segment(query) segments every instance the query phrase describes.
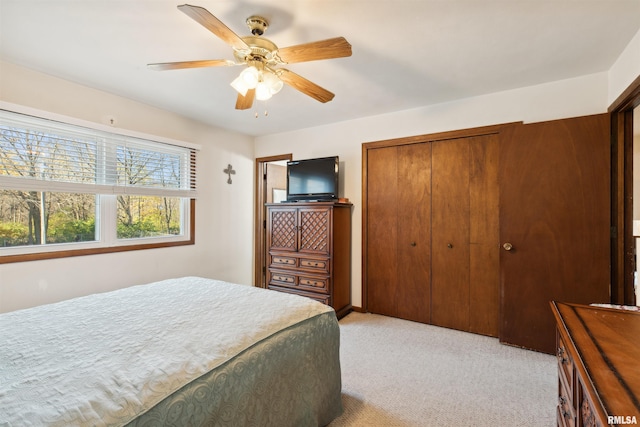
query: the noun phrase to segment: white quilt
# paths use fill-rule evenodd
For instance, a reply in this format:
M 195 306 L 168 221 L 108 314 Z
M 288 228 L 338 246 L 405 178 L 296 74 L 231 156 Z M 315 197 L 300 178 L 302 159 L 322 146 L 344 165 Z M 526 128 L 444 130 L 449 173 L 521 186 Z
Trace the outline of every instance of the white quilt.
M 282 329 L 332 309 L 313 300 L 257 288 L 201 278 L 189 277 L 163 281 L 75 299 L 0 315 L 0 426 L 47 425 L 59 426 L 80 425 L 124 425 L 185 384 L 215 368 L 254 344 Z

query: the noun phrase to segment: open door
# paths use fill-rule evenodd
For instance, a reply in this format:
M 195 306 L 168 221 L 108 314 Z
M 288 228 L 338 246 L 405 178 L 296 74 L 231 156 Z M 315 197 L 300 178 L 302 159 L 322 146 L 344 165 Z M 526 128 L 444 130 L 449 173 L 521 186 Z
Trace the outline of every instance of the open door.
M 284 154 L 273 156 L 260 158 L 256 158 L 256 165 L 255 186 L 256 190 L 255 197 L 255 221 L 254 228 L 255 232 L 254 247 L 255 272 L 254 286 L 259 287 L 266 288 L 266 212 L 265 203 L 269 203 L 281 196 L 283 189 L 286 193 L 286 162 L 292 160 L 292 154 Z
M 612 118 L 612 165 L 611 169 L 612 187 L 612 304 L 640 305 L 640 298 L 636 298 L 634 291 L 634 284 L 637 267 L 636 262 L 637 253 L 636 242 L 638 232 L 637 225 L 634 233 L 633 221 L 640 219 L 639 187 L 640 179 L 638 156 L 640 152 L 639 146 L 640 136 L 640 75 L 631 84 L 609 108 Z
M 504 132 L 501 140 L 499 185 L 500 189 L 501 298 L 500 340 L 505 343 L 548 353 L 555 353 L 555 322 L 548 302 L 552 300 L 581 304 L 610 303 L 610 120 L 607 114 L 568 119 L 514 126 Z

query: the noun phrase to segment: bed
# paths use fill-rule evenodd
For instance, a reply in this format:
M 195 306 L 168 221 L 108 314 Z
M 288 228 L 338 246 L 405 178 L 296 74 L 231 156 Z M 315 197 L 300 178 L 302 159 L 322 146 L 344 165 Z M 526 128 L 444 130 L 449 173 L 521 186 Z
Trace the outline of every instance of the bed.
M 339 354 L 339 327 L 333 309 L 308 298 L 198 277 L 183 277 L 74 299 L 0 315 L 0 426 L 46 425 L 65 426 L 318 426 L 327 425 L 342 412 Z

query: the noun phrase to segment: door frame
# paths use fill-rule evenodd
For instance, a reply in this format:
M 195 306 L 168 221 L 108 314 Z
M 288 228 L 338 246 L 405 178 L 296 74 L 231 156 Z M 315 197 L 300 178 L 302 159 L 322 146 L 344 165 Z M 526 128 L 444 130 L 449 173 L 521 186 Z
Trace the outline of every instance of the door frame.
M 266 212 L 265 205 L 267 198 L 266 192 L 267 188 L 266 182 L 267 178 L 267 163 L 278 161 L 291 161 L 293 157 L 292 153 L 257 158 L 255 158 L 255 180 L 254 235 L 254 281 L 253 285 L 257 287 L 266 287 L 266 256 L 267 252 L 266 243 Z
M 611 105 L 607 110 L 611 115 L 611 181 L 612 185 L 611 216 L 611 302 L 615 304 L 635 305 L 634 279 L 635 265 L 635 241 L 633 234 L 633 110 L 640 105 L 640 75 L 630 85 Z

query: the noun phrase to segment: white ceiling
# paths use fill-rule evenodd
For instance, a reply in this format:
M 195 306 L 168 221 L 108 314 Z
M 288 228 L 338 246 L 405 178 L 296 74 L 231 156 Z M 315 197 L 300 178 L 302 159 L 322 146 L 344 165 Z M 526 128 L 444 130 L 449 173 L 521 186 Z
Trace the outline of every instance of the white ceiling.
M 256 0 L 246 1 L 188 0 L 210 11 L 241 37 L 250 34 L 244 22 L 249 15 L 262 15 L 271 22 L 265 36 L 281 47 L 343 36 L 352 44 L 352 57 L 287 65 L 288 69 L 337 94 L 331 102 L 323 104 L 289 87 L 252 110 L 235 111 L 236 92 L 228 85 L 243 68 L 231 67 L 161 71 L 148 70 L 146 63 L 212 59 L 233 59 L 232 48 L 175 7 L 183 1 L 153 0 L 0 0 L 0 59 L 184 115 L 212 125 L 254 135 L 263 135 L 413 108 L 484 94 L 605 71 L 609 69 L 640 27 L 640 0 Z

